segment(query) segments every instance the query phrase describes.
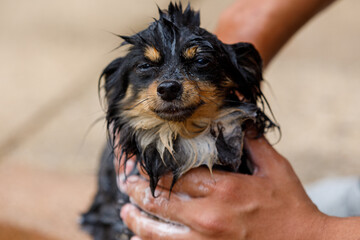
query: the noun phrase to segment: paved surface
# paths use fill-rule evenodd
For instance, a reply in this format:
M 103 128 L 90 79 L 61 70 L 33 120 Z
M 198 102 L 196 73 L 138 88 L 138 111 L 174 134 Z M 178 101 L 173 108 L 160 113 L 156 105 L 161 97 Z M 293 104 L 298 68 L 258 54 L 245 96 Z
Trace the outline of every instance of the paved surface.
M 0 87 L 1 91 L 0 132 L 0 227 L 8 224 L 59 239 L 89 239 L 77 229 L 77 215 L 86 208 L 95 189 L 96 162 L 106 138 L 102 111 L 97 96 L 97 78 L 103 67 L 111 60 L 120 54 L 122 50 L 111 52 L 119 44 L 119 40 L 108 32 L 131 34 L 145 27 L 157 13 L 155 2 L 146 0 L 138 1 L 114 0 L 108 1 L 88 0 L 70 1 L 21 0 L 17 1 L 1 0 L 0 5 Z M 272 90 L 265 84 L 266 93 L 282 129 L 283 136 L 276 148 L 291 161 L 303 182 L 308 183 L 326 176 L 360 175 L 360 113 L 358 93 L 360 86 L 360 19 L 358 15 L 360 4 L 358 0 L 340 1 L 309 23 L 284 49 L 268 69 L 265 76 Z M 196 9 L 202 9 L 202 26 L 214 30 L 218 13 L 233 1 L 195 0 L 191 2 Z M 166 7 L 168 1 L 156 0 L 159 6 Z

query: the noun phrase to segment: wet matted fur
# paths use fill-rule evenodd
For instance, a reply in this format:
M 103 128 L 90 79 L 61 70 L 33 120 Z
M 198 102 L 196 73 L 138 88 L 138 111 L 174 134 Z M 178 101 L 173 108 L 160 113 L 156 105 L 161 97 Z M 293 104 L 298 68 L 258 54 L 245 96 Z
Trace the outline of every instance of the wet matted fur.
M 275 125 L 263 112 L 265 99 L 260 89 L 260 83 L 262 79 L 262 65 L 260 55 L 250 43 L 224 44 L 214 35 L 200 27 L 199 13 L 192 10 L 189 5 L 183 10 L 181 4 L 170 4 L 167 10 L 159 10 L 160 18 L 156 20 L 146 29 L 132 36 L 120 36 L 130 48 L 126 56 L 115 59 L 104 70 L 102 74 L 104 80 L 105 98 L 107 103 L 106 116 L 111 148 L 108 154 L 104 153 L 99 171 L 99 190 L 89 211 L 83 215 L 82 224 L 97 239 L 128 239 L 132 234 L 123 224 L 119 216 L 119 210 L 124 203 L 128 202 L 128 197 L 118 191 L 116 183 L 116 172 L 113 166 L 114 149 L 120 149 L 118 159 L 122 157 L 126 159 L 135 156 L 137 161 L 150 178 L 149 185 L 153 195 L 159 179 L 165 174 L 173 173 L 173 186 L 178 178 L 192 168 L 204 165 L 211 171 L 214 166 L 233 172 L 251 173 L 252 169 L 243 151 L 243 133 L 247 126 L 255 127 L 260 134 Z

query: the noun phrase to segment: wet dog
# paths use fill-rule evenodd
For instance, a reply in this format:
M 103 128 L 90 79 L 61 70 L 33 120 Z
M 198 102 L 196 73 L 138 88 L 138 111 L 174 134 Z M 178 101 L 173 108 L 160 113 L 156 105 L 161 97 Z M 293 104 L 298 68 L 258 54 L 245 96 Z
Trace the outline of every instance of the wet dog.
M 199 13 L 192 10 L 189 5 L 184 11 L 181 5 L 170 3 L 167 11 L 159 10 L 160 17 L 146 29 L 132 36 L 120 36 L 124 41 L 123 45 L 130 45 L 128 55 L 116 59 L 107 66 L 103 72 L 105 95 L 107 106 L 106 118 L 110 137 L 110 154 L 115 149 L 121 149 L 118 158 L 125 158 L 125 163 L 131 157 L 135 156 L 137 161 L 149 177 L 149 184 L 153 195 L 159 180 L 163 175 L 171 173 L 173 177 L 172 187 L 178 178 L 191 169 L 204 165 L 211 170 L 215 167 L 234 172 L 251 173 L 252 168 L 243 151 L 244 130 L 249 126 L 256 129 L 260 135 L 267 129 L 276 126 L 263 112 L 265 99 L 260 89 L 260 83 L 262 79 L 262 65 L 260 55 L 250 43 L 225 44 L 218 40 L 216 36 L 201 28 Z M 121 222 L 118 209 L 129 198 L 117 190 L 113 160 L 104 154 L 99 175 L 99 191 L 91 208 L 83 217 L 83 225 L 94 235 L 95 239 L 128 239 L 131 234 Z M 256 106 L 260 101 L 260 107 Z

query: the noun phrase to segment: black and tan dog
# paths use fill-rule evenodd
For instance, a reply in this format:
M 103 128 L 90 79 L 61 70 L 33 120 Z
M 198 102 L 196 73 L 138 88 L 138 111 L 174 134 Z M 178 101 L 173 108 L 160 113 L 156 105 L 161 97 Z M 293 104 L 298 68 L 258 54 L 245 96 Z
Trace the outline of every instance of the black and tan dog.
M 160 18 L 156 20 L 146 29 L 132 36 L 122 36 L 124 43 L 132 46 L 126 56 L 116 59 L 107 66 L 103 72 L 107 106 L 106 116 L 112 148 L 109 152 L 116 148 L 121 148 L 122 156 L 128 159 L 133 156 L 150 178 L 149 184 L 153 195 L 159 179 L 165 174 L 172 173 L 174 185 L 179 177 L 190 169 L 204 165 L 211 170 L 214 166 L 234 172 L 251 173 L 251 166 L 246 159 L 246 154 L 242 154 L 244 130 L 249 124 L 254 126 L 261 135 L 265 129 L 275 126 L 257 105 L 259 101 L 263 107 L 265 100 L 260 89 L 260 82 L 262 78 L 262 67 L 260 55 L 250 43 L 242 43 L 227 45 L 218 40 L 216 36 L 201 28 L 199 13 L 192 10 L 189 5 L 184 11 L 181 4 L 170 4 L 167 11 L 159 10 Z M 99 191 L 91 208 L 83 217 L 83 225 L 98 239 L 127 239 L 131 234 L 123 225 L 118 215 L 121 206 L 128 198 L 117 190 L 114 168 L 112 164 L 112 157 L 105 153 L 100 170 Z

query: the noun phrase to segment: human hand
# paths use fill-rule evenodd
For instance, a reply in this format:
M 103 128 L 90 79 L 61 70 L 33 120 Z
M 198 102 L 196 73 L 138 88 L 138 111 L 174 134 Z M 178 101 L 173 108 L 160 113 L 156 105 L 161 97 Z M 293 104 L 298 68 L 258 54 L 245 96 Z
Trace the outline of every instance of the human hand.
M 246 139 L 245 147 L 256 167 L 254 175 L 247 175 L 218 171 L 214 171 L 212 177 L 207 168 L 195 169 L 186 174 L 176 183 L 169 200 L 169 187 L 171 183 L 171 176 L 166 176 L 161 180 L 156 192 L 157 199 L 151 196 L 148 182 L 143 178 L 134 176 L 128 179 L 126 189 L 133 203 L 123 207 L 121 214 L 124 221 L 131 230 L 143 240 L 152 239 L 160 240 L 185 239 L 274 239 L 278 240 L 285 239 L 319 239 L 314 236 L 320 236 L 327 217 L 321 213 L 317 209 L 307 196 L 299 180 L 287 160 L 277 153 L 264 137 L 257 139 Z M 162 219 L 168 219 L 164 222 L 155 220 L 147 215 L 142 213 L 135 205 L 139 206 L 143 210 Z M 167 223 L 166 221 L 177 222 L 177 225 Z

